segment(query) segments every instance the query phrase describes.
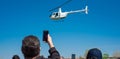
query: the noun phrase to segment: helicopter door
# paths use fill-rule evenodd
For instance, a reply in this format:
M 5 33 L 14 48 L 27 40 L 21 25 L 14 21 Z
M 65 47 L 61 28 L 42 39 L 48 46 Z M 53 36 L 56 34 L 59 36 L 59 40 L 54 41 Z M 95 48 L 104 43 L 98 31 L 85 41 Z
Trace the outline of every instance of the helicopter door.
M 57 13 L 56 12 L 55 17 L 58 17 L 60 15 Z

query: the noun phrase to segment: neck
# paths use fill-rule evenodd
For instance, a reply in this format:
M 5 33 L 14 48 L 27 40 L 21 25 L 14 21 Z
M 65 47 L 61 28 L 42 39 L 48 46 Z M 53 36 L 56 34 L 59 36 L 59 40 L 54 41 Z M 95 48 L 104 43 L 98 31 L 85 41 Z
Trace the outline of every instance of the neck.
M 36 58 L 40 56 L 38 55 L 34 57 L 25 57 L 25 59 L 38 59 Z

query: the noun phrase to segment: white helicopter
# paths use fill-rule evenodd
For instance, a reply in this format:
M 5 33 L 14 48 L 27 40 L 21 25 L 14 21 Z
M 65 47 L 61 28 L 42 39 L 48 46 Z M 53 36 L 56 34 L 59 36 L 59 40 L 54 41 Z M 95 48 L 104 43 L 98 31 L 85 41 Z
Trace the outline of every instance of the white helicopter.
M 69 0 L 63 4 L 62 5 L 51 10 L 50 11 L 57 9 L 58 9 L 58 12 L 53 12 L 50 16 L 51 19 L 54 20 L 59 20 L 67 17 L 68 14 L 70 14 L 78 12 L 86 12 L 84 13 L 88 14 L 88 7 L 87 5 L 84 9 L 72 11 L 66 12 L 62 12 L 61 8 L 60 7 L 67 3 L 71 1 L 72 0 Z

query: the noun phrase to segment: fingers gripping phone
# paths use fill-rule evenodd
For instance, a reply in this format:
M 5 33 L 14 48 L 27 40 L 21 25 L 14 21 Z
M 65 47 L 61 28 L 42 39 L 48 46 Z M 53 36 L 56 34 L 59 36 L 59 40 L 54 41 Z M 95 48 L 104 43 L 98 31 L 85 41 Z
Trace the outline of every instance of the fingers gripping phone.
M 49 31 L 48 30 L 44 30 L 43 33 L 43 41 L 48 42 L 48 37 Z

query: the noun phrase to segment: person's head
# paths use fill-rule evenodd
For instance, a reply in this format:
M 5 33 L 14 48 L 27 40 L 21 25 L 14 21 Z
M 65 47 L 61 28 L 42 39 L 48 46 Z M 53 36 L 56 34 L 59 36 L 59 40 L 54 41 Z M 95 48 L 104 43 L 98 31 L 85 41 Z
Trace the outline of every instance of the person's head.
M 88 53 L 86 59 L 102 59 L 102 53 L 99 49 L 95 48 L 91 49 L 88 51 Z
M 28 57 L 31 58 L 36 56 L 39 55 L 40 51 L 40 44 L 39 40 L 36 36 L 30 35 L 28 36 L 26 36 L 22 41 L 22 48 L 21 49 L 24 56 L 24 57 Z
M 20 59 L 18 55 L 15 55 L 11 58 L 14 59 Z

